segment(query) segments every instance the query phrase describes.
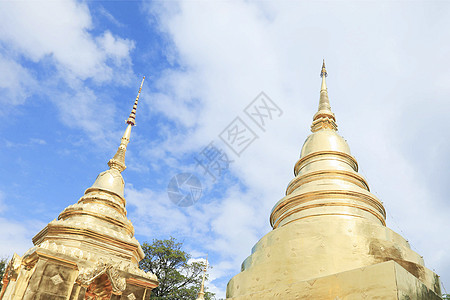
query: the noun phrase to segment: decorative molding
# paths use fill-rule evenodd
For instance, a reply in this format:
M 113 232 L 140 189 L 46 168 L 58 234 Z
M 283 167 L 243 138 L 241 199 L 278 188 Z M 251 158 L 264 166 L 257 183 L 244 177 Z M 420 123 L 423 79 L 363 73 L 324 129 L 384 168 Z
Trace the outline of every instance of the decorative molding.
M 130 300 L 135 300 L 136 298 L 136 296 L 132 293 L 130 294 L 126 297 Z
M 76 258 L 81 259 L 89 260 L 92 256 L 91 253 L 87 252 L 83 252 L 80 248 L 70 247 L 63 245 L 56 244 L 55 242 L 51 242 L 47 240 L 37 246 L 40 248 L 45 249 L 61 254 Z
M 134 264 L 122 261 L 116 261 L 112 259 L 108 259 L 100 258 L 94 266 L 89 268 L 80 268 L 78 277 L 76 282 L 80 282 L 82 286 L 87 286 L 96 278 L 101 275 L 106 273 L 110 279 L 113 287 L 113 293 L 122 292 L 126 287 L 126 278 L 122 276 L 122 272 L 128 273 L 137 276 L 153 281 L 157 281 L 157 277 L 150 272 L 146 272 L 140 269 Z
M 126 279 L 120 275 L 120 272 L 109 263 L 104 261 L 101 258 L 94 267 L 90 268 L 81 268 L 78 275 L 77 280 L 81 285 L 86 287 L 90 285 L 96 278 L 104 274 L 106 274 L 111 282 L 112 289 L 113 293 L 119 293 L 123 292 L 126 288 Z
M 54 275 L 54 276 L 50 278 L 54 285 L 58 285 L 63 282 L 64 282 L 64 281 L 60 275 L 61 274 L 58 274 Z

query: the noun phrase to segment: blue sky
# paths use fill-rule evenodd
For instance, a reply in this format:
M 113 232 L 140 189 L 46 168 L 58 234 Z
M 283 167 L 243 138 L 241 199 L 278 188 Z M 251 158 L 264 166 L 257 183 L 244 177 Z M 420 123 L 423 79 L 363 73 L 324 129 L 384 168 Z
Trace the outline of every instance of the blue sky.
M 115 153 L 142 76 L 146 76 L 126 160 L 128 168 L 124 172 L 128 215 L 134 224 L 139 242 L 174 236 L 198 259 L 208 254 L 212 265 L 210 288 L 224 298 L 226 282 L 239 271 L 241 263 L 257 240 L 270 230 L 268 219 L 272 206 L 283 196 L 318 104 L 322 58 L 327 60 L 329 95 L 341 134 L 346 138 L 373 192 L 384 202 L 388 215 L 387 225 L 410 241 L 414 250 L 423 255 L 427 266 L 441 275 L 445 287 L 450 291 L 450 245 L 448 241 L 450 205 L 448 199 L 449 165 L 448 112 L 450 108 L 450 4 L 443 2 L 360 2 L 184 1 L 152 2 L 130 1 L 0 1 L 0 137 L 2 146 L 0 152 L 0 227 L 0 255 L 23 254 L 31 245 L 31 238 L 66 207 L 79 199 Z M 194 171 L 203 185 L 203 196 L 191 207 L 178 207 L 168 199 L 167 186 L 173 175 Z M 195 167 L 195 159 L 211 142 L 232 160 L 228 169 L 214 181 Z M 238 156 L 226 146 L 219 136 L 237 116 L 259 136 Z M 284 112 L 260 129 L 243 111 L 262 91 Z

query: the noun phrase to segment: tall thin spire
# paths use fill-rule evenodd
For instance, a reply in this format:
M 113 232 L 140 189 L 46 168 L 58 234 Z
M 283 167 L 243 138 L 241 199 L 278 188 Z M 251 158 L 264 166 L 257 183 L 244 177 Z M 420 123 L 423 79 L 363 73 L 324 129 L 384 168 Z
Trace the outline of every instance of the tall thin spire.
M 145 76 L 144 76 L 141 83 L 136 99 L 132 110 L 129 117 L 126 122 L 128 123 L 126 124 L 131 124 L 133 127 L 135 124 L 136 111 L 138 102 L 142 88 L 145 78 Z
M 141 83 L 138 93 L 136 98 L 131 112 L 128 119 L 125 121 L 128 125 L 121 139 L 121 142 L 117 151 L 113 158 L 109 160 L 108 164 L 110 169 L 114 169 L 120 172 L 126 169 L 125 160 L 125 155 L 129 141 L 130 137 L 131 131 L 132 126 L 135 126 L 135 121 L 137 105 L 145 78 L 144 76 Z
M 334 114 L 331 110 L 331 107 L 328 95 L 327 87 L 326 82 L 326 78 L 328 75 L 325 65 L 324 59 L 323 62 L 320 77 L 321 75 L 322 81 L 321 85 L 319 105 L 317 113 L 313 116 L 313 122 L 311 127 L 311 131 L 315 132 L 321 129 L 328 128 L 335 130 L 337 130 L 337 126 L 336 121 Z
M 196 300 L 204 300 L 204 294 L 205 296 L 204 287 L 205 279 L 207 268 L 208 263 L 208 259 L 206 256 L 205 266 L 204 268 L 202 282 L 200 290 L 198 294 L 198 296 Z

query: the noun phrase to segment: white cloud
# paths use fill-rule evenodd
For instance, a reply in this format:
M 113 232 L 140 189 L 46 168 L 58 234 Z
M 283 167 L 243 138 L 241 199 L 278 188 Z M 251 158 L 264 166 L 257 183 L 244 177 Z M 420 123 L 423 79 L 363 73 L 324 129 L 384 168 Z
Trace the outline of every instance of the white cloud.
M 48 143 L 45 140 L 37 138 L 31 138 L 29 142 L 31 143 L 29 144 L 45 145 Z
M 109 78 L 115 81 L 126 83 L 128 82 L 131 76 L 131 61 L 130 52 L 134 49 L 135 45 L 134 41 L 129 40 L 114 36 L 110 31 L 106 31 L 101 37 L 97 37 L 96 41 L 100 50 L 102 50 L 104 56 L 105 64 L 107 59 L 111 59 L 114 63 L 114 66 L 121 69 L 121 72 L 114 72 L 114 78 Z
M 112 35 L 110 31 L 106 31 L 102 36 L 98 38 L 99 44 L 106 54 L 116 60 L 126 59 L 129 60 L 130 51 L 134 48 L 134 43 L 126 39 L 117 38 Z
M 140 234 L 150 237 L 155 236 L 159 234 L 164 235 L 169 235 L 174 232 L 183 232 L 190 231 L 189 221 L 185 214 L 182 212 L 168 199 L 167 194 L 154 192 L 148 189 L 138 190 L 134 189 L 132 185 L 128 184 L 125 191 L 128 206 L 133 206 L 137 209 L 133 212 L 137 216 L 134 222 L 135 227 L 139 227 Z M 159 220 L 157 223 L 153 220 Z
M 27 2 L 3 2 L 0 17 L 1 22 L 0 39 L 4 41 L 35 62 L 42 60 L 47 56 L 51 57 L 57 62 L 57 66 L 70 73 L 69 74 L 81 79 L 92 78 L 99 81 L 110 80 L 112 71 L 110 66 L 105 63 L 106 56 L 110 55 L 116 59 L 120 59 L 127 55 L 133 44 L 128 41 L 115 39 L 108 31 L 98 41 L 105 52 L 101 51 L 89 31 L 93 27 L 89 9 L 86 4 L 75 1 L 63 1 L 51 2 L 29 1 Z
M 47 55 L 51 55 L 64 66 L 72 70 L 82 78 L 88 77 L 98 65 L 99 53 L 95 51 L 96 46 L 90 38 L 87 30 L 91 28 L 92 22 L 87 5 L 73 1 L 43 2 L 32 1 L 28 2 L 6 2 L 2 3 L 1 17 L 2 23 L 0 34 L 1 39 L 8 42 L 31 59 L 36 62 L 42 59 Z
M 100 6 L 98 10 L 99 13 L 104 16 L 107 20 L 113 24 L 118 27 L 124 27 L 125 25 L 120 22 L 109 12 L 102 6 Z
M 25 143 L 16 143 L 9 140 L 4 140 L 6 147 L 11 148 L 16 147 L 14 148 L 19 148 L 32 147 L 38 145 L 46 145 L 47 143 L 44 139 L 36 138 L 31 138 Z
M 30 222 L 19 223 L 12 220 L 0 217 L 0 227 L 5 229 L 0 232 L 0 258 L 4 258 L 6 257 L 11 258 L 14 253 L 21 255 L 23 255 L 28 249 L 32 247 L 31 239 L 33 232 L 36 229 L 34 225 L 31 229 Z
M 7 207 L 6 206 L 4 202 L 4 193 L 0 191 L 0 213 L 1 213 L 6 210 Z
M 0 73 L 0 91 L 2 95 L 0 101 L 5 108 L 0 111 L 2 113 L 7 110 L 10 106 L 23 104 L 30 95 L 32 90 L 36 87 L 36 82 L 35 80 L 28 70 L 16 62 L 6 57 L 0 53 L 0 69 L 2 70 Z
M 115 109 L 105 101 L 98 98 L 96 94 L 90 89 L 81 87 L 73 92 L 66 93 L 64 92 L 55 97 L 54 94 L 52 100 L 59 109 L 61 115 L 61 119 L 65 125 L 72 127 L 77 127 L 83 129 L 92 139 L 100 144 L 110 145 L 111 140 L 108 135 L 106 139 L 105 137 L 107 128 L 112 128 L 112 117 Z
M 95 36 L 91 13 L 86 3 L 70 0 L 68 1 L 30 1 L 2 2 L 0 12 L 0 63 L 2 70 L 0 78 L 3 97 L 1 101 L 15 105 L 24 103 L 25 99 L 31 95 L 49 99 L 55 103 L 60 110 L 62 122 L 67 125 L 85 130 L 92 139 L 99 141 L 102 135 L 106 134 L 106 127 L 98 125 L 110 122 L 114 108 L 112 102 L 100 101 L 94 93 L 94 88 L 111 83 L 123 85 L 128 84 L 133 76 L 130 52 L 134 49 L 134 41 L 118 37 L 108 31 Z M 101 107 L 102 113 L 92 117 L 93 109 Z M 23 66 L 25 62 L 34 65 L 28 69 Z M 93 79 L 88 83 L 86 79 Z M 40 68 L 46 71 L 40 72 Z

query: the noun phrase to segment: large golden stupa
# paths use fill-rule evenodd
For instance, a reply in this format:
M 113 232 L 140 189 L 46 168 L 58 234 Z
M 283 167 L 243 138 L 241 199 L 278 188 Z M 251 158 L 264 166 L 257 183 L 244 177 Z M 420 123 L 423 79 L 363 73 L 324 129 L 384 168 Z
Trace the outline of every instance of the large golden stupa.
M 239 300 L 250 299 L 266 300 L 279 299 L 411 299 L 441 299 L 440 285 L 438 276 L 424 266 L 423 258 L 412 250 L 405 239 L 387 227 L 385 223 L 386 215 L 382 202 L 372 194 L 366 181 L 358 172 L 357 160 L 351 154 L 347 142 L 338 134 L 335 116 L 331 110 L 325 79 L 327 75 L 324 62 L 321 73 L 322 80 L 318 112 L 314 115 L 311 129 L 312 133 L 306 140 L 302 148 L 300 158 L 295 165 L 294 170 L 295 177 L 289 184 L 286 191 L 286 196 L 276 203 L 270 215 L 270 224 L 274 229 L 256 243 L 252 250 L 252 254 L 242 263 L 241 272 L 230 280 L 227 287 L 227 299 Z
M 114 156 L 108 163 L 110 169 L 99 174 L 93 185 L 87 189 L 77 203 L 69 206 L 62 211 L 57 220 L 53 220 L 32 239 L 34 246 L 21 257 L 15 254 L 7 266 L 3 280 L 3 288 L 0 294 L 0 300 L 100 300 L 121 299 L 130 300 L 141 299 L 145 300 L 150 298 L 151 290 L 159 285 L 155 274 L 139 270 L 138 263 L 144 256 L 143 250 L 134 236 L 134 227 L 126 215 L 126 201 L 124 197 L 124 182 L 121 173 L 125 168 L 125 154 L 132 128 L 135 124 L 135 115 L 143 80 L 141 85 L 118 150 Z

